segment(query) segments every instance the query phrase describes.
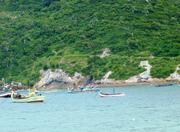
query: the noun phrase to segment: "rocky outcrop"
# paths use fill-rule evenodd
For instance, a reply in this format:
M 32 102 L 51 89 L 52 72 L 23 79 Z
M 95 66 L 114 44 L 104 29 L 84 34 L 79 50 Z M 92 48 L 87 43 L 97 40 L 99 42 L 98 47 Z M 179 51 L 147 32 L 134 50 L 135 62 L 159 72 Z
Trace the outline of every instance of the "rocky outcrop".
M 45 71 L 43 70 L 40 71 L 41 75 L 41 77 L 40 81 L 36 83 L 34 87 L 39 88 L 62 88 L 73 87 L 77 87 L 77 85 L 80 85 L 83 81 L 84 77 L 79 73 L 75 73 L 72 77 L 70 76 L 65 72 L 61 69 L 57 69 L 53 70 L 49 69 Z

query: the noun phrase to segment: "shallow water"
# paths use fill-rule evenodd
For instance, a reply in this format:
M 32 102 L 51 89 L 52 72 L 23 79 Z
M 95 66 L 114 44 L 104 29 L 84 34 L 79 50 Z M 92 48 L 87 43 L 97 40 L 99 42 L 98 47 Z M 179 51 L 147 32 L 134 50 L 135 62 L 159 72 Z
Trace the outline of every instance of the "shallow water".
M 120 88 L 115 89 L 118 92 L 123 92 L 127 94 L 125 97 L 105 97 L 103 98 L 99 97 L 97 93 L 85 93 L 69 94 L 64 91 L 45 93 L 46 99 L 44 103 L 32 103 L 26 104 L 12 103 L 10 99 L 0 99 L 0 132 L 180 132 L 180 86 L 176 85 L 165 87 L 155 87 L 150 85 L 148 86 L 132 86 Z M 101 91 L 108 92 L 112 92 L 112 88 L 106 88 Z

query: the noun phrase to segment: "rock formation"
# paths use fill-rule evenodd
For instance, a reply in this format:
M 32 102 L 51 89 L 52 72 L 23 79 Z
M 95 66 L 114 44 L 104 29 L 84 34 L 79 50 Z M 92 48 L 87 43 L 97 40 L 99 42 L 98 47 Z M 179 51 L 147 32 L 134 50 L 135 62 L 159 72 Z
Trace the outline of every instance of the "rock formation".
M 41 88 L 43 87 L 48 88 L 46 87 L 51 88 L 62 88 L 73 87 L 77 87 L 77 85 L 79 85 L 84 81 L 81 81 L 85 78 L 79 73 L 75 73 L 73 77 L 71 77 L 65 72 L 61 69 L 57 69 L 53 70 L 49 69 L 45 71 L 43 70 L 40 71 L 41 75 L 41 77 L 40 81 L 36 84 L 35 85 L 36 88 Z

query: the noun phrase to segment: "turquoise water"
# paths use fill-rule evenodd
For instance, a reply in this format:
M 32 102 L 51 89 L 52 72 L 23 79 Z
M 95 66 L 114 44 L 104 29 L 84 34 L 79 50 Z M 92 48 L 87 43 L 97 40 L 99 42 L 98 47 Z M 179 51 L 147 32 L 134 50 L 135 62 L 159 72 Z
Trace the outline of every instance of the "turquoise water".
M 115 89 L 118 92 L 123 92 L 128 95 L 124 97 L 109 97 L 103 98 L 99 97 L 97 93 L 88 93 L 68 94 L 64 91 L 45 93 L 46 99 L 44 103 L 34 103 L 24 104 L 12 103 L 10 99 L 0 99 L 0 132 L 180 132 L 180 86 L 176 85 L 172 86 L 166 87 L 142 86 L 132 86 L 120 88 Z M 112 88 L 106 88 L 101 91 L 112 91 Z

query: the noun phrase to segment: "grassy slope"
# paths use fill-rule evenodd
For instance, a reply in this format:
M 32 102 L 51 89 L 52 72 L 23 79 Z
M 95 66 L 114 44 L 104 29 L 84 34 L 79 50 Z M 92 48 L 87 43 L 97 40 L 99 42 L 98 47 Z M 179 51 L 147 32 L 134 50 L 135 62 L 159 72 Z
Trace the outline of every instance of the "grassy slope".
M 86 75 L 91 74 L 98 78 L 102 77 L 107 71 L 111 70 L 113 71 L 112 78 L 119 79 L 125 79 L 144 70 L 138 67 L 139 63 L 142 60 L 148 59 L 153 66 L 152 73 L 153 77 L 166 77 L 175 70 L 176 65 L 180 63 L 180 2 L 177 0 L 150 0 L 149 3 L 144 0 L 133 1 L 121 0 L 82 0 L 28 0 L 5 0 L 0 2 L 0 78 L 4 77 L 10 80 L 22 81 L 26 84 L 29 79 L 33 83 L 39 78 L 39 69 L 56 68 L 62 68 L 66 71 L 72 74 L 76 71 L 80 72 Z M 102 59 L 97 58 L 96 55 L 100 54 L 103 48 L 110 48 L 112 52 L 112 56 Z M 150 58 L 150 56 L 154 56 L 154 58 Z

